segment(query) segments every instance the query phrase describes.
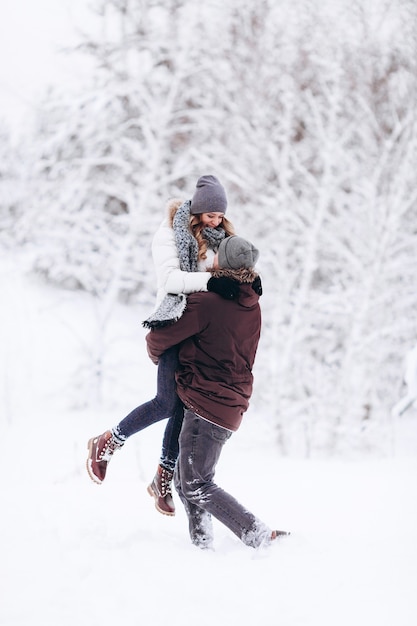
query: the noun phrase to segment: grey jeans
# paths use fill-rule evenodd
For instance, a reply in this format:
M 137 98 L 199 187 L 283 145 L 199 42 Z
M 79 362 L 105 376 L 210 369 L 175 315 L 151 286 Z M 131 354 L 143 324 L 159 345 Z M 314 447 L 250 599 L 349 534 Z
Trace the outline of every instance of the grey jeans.
M 229 494 L 214 483 L 215 469 L 224 445 L 233 433 L 200 417 L 186 408 L 180 438 L 180 451 L 175 473 L 175 486 L 184 505 L 189 521 L 189 531 L 192 543 L 202 548 L 212 547 L 213 536 L 211 515 L 215 517 L 233 532 L 246 545 L 257 548 L 270 542 L 271 530 Z

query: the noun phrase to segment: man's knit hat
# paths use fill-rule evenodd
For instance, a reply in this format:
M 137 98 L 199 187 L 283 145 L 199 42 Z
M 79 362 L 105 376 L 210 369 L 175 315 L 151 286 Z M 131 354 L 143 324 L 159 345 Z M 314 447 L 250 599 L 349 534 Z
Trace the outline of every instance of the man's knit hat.
M 227 200 L 225 191 L 223 187 L 216 177 L 212 175 L 204 175 L 199 178 L 196 185 L 196 189 L 191 202 L 190 214 L 194 215 L 204 213 L 216 212 L 225 213 L 227 206 Z
M 233 235 L 225 238 L 221 243 L 218 250 L 218 263 L 221 268 L 238 270 L 236 269 L 245 268 L 249 269 L 254 267 L 259 257 L 259 250 L 253 246 L 253 244 L 241 237 Z

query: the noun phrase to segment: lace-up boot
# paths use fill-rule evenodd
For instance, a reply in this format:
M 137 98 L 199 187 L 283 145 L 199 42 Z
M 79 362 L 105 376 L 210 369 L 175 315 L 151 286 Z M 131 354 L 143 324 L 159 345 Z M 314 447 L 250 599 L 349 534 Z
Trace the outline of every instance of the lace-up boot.
M 86 466 L 90 478 L 97 484 L 101 484 L 106 476 L 107 467 L 115 451 L 123 446 L 123 442 L 117 441 L 112 431 L 107 431 L 99 436 L 92 438 L 88 441 L 88 456 Z
M 172 486 L 173 472 L 159 465 L 153 480 L 147 489 L 148 493 L 155 499 L 155 506 L 158 511 L 164 515 L 173 516 L 175 515 L 175 507 L 172 495 Z

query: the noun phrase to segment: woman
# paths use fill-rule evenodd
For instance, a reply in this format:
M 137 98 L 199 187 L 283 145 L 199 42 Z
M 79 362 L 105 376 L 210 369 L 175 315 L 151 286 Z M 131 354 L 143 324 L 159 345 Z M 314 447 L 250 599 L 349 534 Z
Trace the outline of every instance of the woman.
M 233 298 L 240 286 L 232 279 L 212 277 L 209 270 L 213 265 L 214 257 L 221 242 L 226 237 L 234 234 L 234 229 L 225 216 L 227 205 L 227 198 L 223 187 L 215 176 L 208 175 L 198 178 L 195 192 L 191 201 L 172 200 L 168 205 L 168 215 L 155 234 L 152 244 L 152 253 L 157 275 L 157 306 L 152 315 L 143 323 L 145 327 L 154 328 L 172 324 L 181 317 L 186 305 L 186 294 L 198 291 L 215 291 L 226 298 Z M 163 438 L 162 451 L 156 474 L 148 489 L 149 494 L 154 497 L 157 510 L 165 515 L 175 515 L 171 484 L 179 449 L 178 440 L 183 418 L 183 407 L 177 396 L 175 374 L 178 364 L 178 348 L 175 346 L 163 354 L 158 363 L 157 393 L 154 399 L 137 407 L 116 426 L 100 435 L 89 440 L 88 445 L 87 471 L 94 482 L 100 485 L 105 477 L 108 464 L 114 452 L 123 446 L 127 438 L 161 419 L 169 419 Z

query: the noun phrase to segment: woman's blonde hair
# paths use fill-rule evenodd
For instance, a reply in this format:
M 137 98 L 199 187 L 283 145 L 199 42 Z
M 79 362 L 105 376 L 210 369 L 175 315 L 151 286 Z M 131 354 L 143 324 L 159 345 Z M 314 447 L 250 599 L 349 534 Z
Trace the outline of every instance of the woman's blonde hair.
M 189 227 L 198 244 L 198 260 L 203 260 L 207 258 L 208 241 L 203 237 L 202 232 L 205 226 L 200 219 L 200 215 L 190 215 Z M 226 236 L 230 236 L 235 234 L 234 228 L 231 222 L 227 218 L 223 216 L 221 223 L 220 222 L 219 227 L 225 229 Z

